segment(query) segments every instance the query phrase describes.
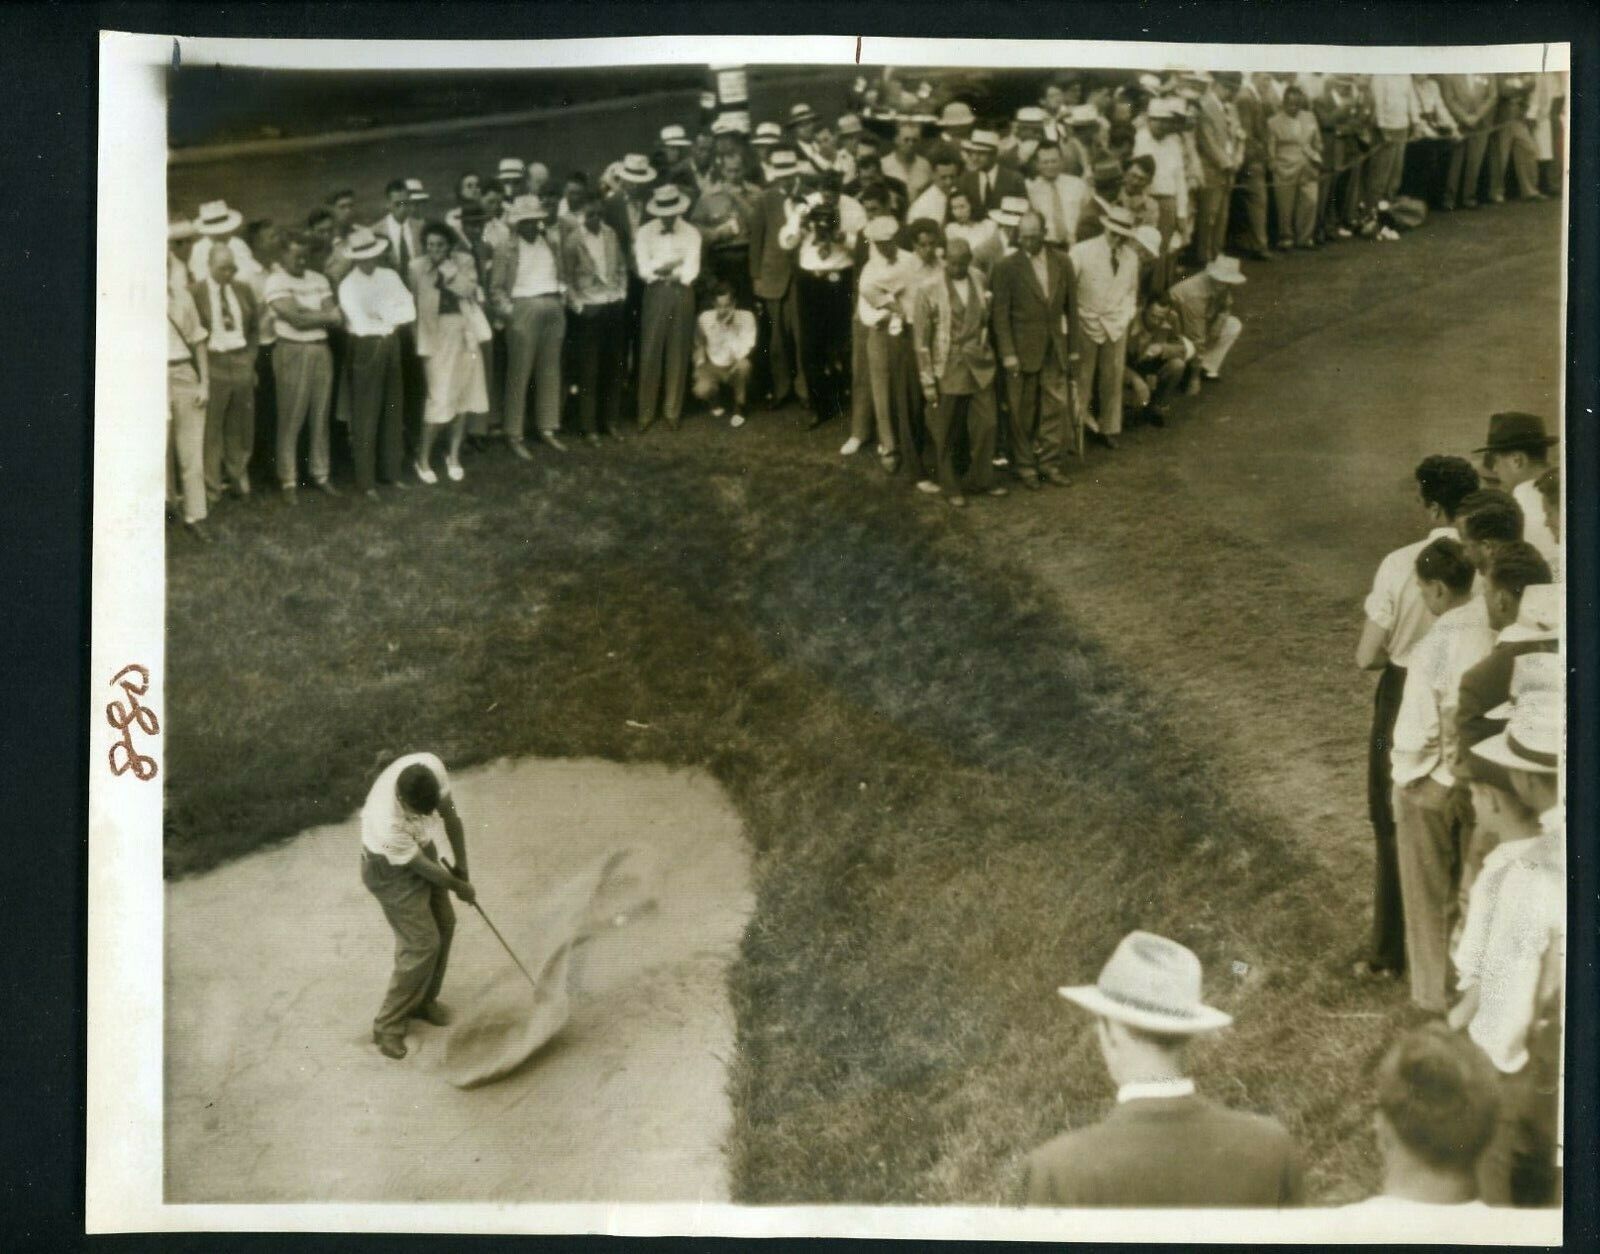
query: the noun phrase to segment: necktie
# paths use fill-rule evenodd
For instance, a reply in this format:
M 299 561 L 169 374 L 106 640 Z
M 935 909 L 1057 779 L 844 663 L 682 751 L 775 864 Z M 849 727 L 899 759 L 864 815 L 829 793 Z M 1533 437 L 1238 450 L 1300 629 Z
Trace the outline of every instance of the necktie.
M 1058 183 L 1052 179 L 1051 188 L 1054 221 L 1053 226 L 1055 241 L 1063 243 L 1068 242 L 1068 236 L 1065 230 L 1065 215 Z
M 1113 277 L 1115 277 L 1118 271 L 1118 249 L 1115 244 L 1110 244 L 1108 249 L 1110 261 L 1110 266 Z
M 231 307 L 230 294 L 226 288 L 218 287 L 218 301 L 220 308 L 222 327 L 227 332 L 235 332 L 236 324 Z
M 409 274 L 410 253 L 408 235 L 404 222 L 397 222 L 398 237 L 399 241 L 397 251 L 400 272 L 403 276 Z

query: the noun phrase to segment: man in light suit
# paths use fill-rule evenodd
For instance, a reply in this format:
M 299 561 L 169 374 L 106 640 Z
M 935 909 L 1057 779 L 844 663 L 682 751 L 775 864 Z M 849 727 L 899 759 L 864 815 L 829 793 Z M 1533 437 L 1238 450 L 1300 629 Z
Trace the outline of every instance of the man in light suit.
M 1138 930 L 1122 940 L 1093 985 L 1060 988 L 1059 994 L 1095 1015 L 1097 1041 L 1112 1082 L 1118 1086 L 1116 1107 L 1105 1120 L 1054 1139 L 1027 1156 L 1021 1193 L 1024 1205 L 1071 1207 L 1106 1206 L 1135 1207 L 1179 1206 L 1287 1207 L 1304 1201 L 1299 1154 L 1285 1129 L 1270 1117 L 1231 1110 L 1199 1096 L 1184 1067 L 1185 1046 L 1193 1036 L 1229 1027 L 1232 1016 L 1203 1003 L 1201 960 L 1182 944 Z
M 1107 448 L 1117 449 L 1122 426 L 1122 399 L 1127 337 L 1137 310 L 1140 253 L 1131 241 L 1134 230 L 1132 214 L 1120 205 L 1101 210 L 1102 233 L 1077 244 L 1068 252 L 1076 287 L 1077 307 L 1081 322 L 1075 383 L 1080 394 L 1078 420 L 1087 423 Z M 1088 412 L 1092 391 L 1098 404 L 1098 415 L 1092 420 Z
M 914 303 L 913 330 L 919 377 L 926 404 L 927 422 L 935 449 L 939 487 L 952 507 L 963 508 L 968 504 L 962 488 L 994 497 L 1005 497 L 1009 490 L 994 483 L 995 411 L 994 385 L 996 364 L 989 337 L 988 293 L 981 273 L 972 266 L 971 246 L 963 239 L 954 238 L 947 243 L 944 278 L 919 288 Z M 954 465 L 956 438 L 960 427 L 965 428 L 971 461 L 964 486 Z
M 1267 170 L 1270 141 L 1268 119 L 1271 109 L 1261 96 L 1260 75 L 1248 75 L 1242 81 L 1233 100 L 1244 137 L 1241 169 L 1249 232 L 1244 255 L 1255 260 L 1270 261 L 1271 255 L 1267 221 Z
M 957 188 L 968 193 L 974 205 L 986 214 L 998 209 L 1006 197 L 1027 198 L 1027 188 L 1023 176 L 1015 169 L 997 165 L 999 138 L 993 131 L 977 129 L 963 142 L 961 149 L 969 168 L 957 181 Z
M 1199 116 L 1195 139 L 1201 166 L 1201 181 L 1198 191 L 1197 222 L 1195 236 L 1196 250 L 1200 264 L 1205 265 L 1225 250 L 1231 188 L 1242 159 L 1234 134 L 1234 123 L 1226 106 L 1236 90 L 1236 80 L 1221 75 L 1208 80 L 1199 100 Z
M 798 220 L 803 207 L 797 196 L 799 180 L 798 160 L 793 150 L 774 149 L 768 163 L 772 179 L 751 213 L 749 259 L 752 282 L 766 331 L 773 409 L 785 404 L 792 392 L 803 404 L 809 399 L 806 384 L 798 367 L 801 360 L 799 342 L 800 333 L 794 250 L 785 248 L 778 238 L 792 218 Z
M 1022 216 L 1018 229 L 1019 249 L 997 262 L 992 273 L 994 331 L 1009 388 L 1010 460 L 1024 486 L 1032 490 L 1045 482 L 1065 488 L 1070 482 L 1059 466 L 1066 440 L 1068 395 L 1066 371 L 1078 361 L 1072 345 L 1078 333 L 1075 276 L 1065 253 L 1045 248 L 1045 228 L 1041 214 L 1031 211 Z

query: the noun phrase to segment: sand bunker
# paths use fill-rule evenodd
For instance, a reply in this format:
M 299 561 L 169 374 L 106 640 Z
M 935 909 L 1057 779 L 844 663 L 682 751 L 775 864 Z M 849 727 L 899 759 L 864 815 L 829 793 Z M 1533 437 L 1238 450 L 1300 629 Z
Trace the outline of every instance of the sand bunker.
M 451 1028 L 412 1023 L 406 1060 L 385 1060 L 370 1043 L 370 1022 L 388 975 L 393 940 L 377 904 L 360 884 L 357 821 L 311 830 L 286 845 L 167 888 L 166 1195 L 169 1202 L 521 1200 L 538 1201 L 718 1201 L 728 1196 L 720 1144 L 729 1120 L 724 1071 L 734 1040 L 724 976 L 751 907 L 748 858 L 736 813 L 705 774 L 589 761 L 498 763 L 452 776 L 483 906 L 540 983 L 537 997 L 476 912 L 462 903 L 443 998 L 458 1014 Z

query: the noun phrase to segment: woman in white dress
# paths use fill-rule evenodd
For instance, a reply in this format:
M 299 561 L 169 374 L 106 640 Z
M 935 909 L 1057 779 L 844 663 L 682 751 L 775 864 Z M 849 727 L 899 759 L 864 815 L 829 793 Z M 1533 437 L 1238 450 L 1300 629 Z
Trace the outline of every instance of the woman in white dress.
M 423 229 L 424 254 L 411 263 L 411 279 L 417 307 L 417 351 L 423 362 L 428 390 L 419 453 L 414 469 L 419 479 L 429 486 L 438 482 L 430 463 L 433 446 L 441 429 L 450 428 L 445 465 L 448 478 L 455 482 L 465 478 L 459 459 L 468 415 L 486 413 L 489 409 L 481 344 L 490 339 L 490 327 L 481 307 L 483 298 L 472 256 L 457 249 L 453 231 L 442 223 L 430 222 Z

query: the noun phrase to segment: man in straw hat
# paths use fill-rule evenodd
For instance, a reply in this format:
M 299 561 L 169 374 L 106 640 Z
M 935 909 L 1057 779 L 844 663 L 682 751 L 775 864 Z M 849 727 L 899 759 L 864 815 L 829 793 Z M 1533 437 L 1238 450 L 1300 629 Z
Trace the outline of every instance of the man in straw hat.
M 645 285 L 641 317 L 638 388 L 638 420 L 641 433 L 654 424 L 659 412 L 674 431 L 679 424 L 693 345 L 694 325 L 693 287 L 700 271 L 702 241 L 697 229 L 680 220 L 690 207 L 689 197 L 676 185 L 666 184 L 656 188 L 646 208 L 651 220 L 639 229 L 635 242 L 636 265 L 641 280 Z
M 1184 1065 L 1185 1047 L 1194 1036 L 1230 1026 L 1232 1016 L 1203 1003 L 1201 960 L 1186 947 L 1158 935 L 1136 930 L 1123 938 L 1092 985 L 1060 988 L 1058 994 L 1094 1015 L 1096 1039 L 1110 1078 L 1118 1087 L 1116 1109 L 1102 1122 L 1061 1136 L 1030 1153 L 1026 1161 L 1022 1192 L 1025 1204 L 1055 1206 L 1257 1206 L 1282 1207 L 1300 1204 L 1303 1194 L 1299 1155 L 1287 1132 L 1272 1118 L 1227 1109 L 1198 1095 Z
M 188 257 L 190 282 L 204 282 L 210 274 L 209 260 L 212 249 L 224 247 L 234 256 L 239 281 L 253 284 L 262 273 L 262 267 L 239 232 L 243 222 L 242 213 L 229 207 L 223 199 L 203 204 L 193 224 L 196 235 Z
M 969 193 L 974 207 L 988 214 L 999 208 L 1006 196 L 1026 200 L 1027 190 L 1021 174 L 1014 169 L 999 167 L 997 163 L 999 137 L 993 130 L 975 129 L 960 146 L 968 168 L 958 181 L 958 188 Z
M 1165 290 L 1171 283 L 1174 273 L 1174 252 L 1173 237 L 1188 214 L 1188 191 L 1185 150 L 1181 132 L 1185 115 L 1185 103 L 1175 97 L 1158 97 L 1150 102 L 1147 128 L 1136 133 L 1133 156 L 1151 156 L 1155 167 L 1149 191 L 1158 206 L 1158 224 L 1163 240 L 1163 251 L 1151 280 L 1154 290 Z
M 1122 426 L 1123 382 L 1128 331 L 1136 315 L 1140 265 L 1139 251 L 1133 240 L 1134 224 L 1131 213 L 1118 206 L 1103 206 L 1100 215 L 1101 233 L 1074 245 L 1068 254 L 1075 281 L 1080 334 L 1077 341 L 1076 383 L 1081 411 L 1077 419 L 1096 431 L 1105 447 L 1117 449 Z M 1088 411 L 1091 394 L 1098 403 L 1098 415 L 1091 418 Z
M 505 322 L 506 362 L 504 433 L 509 448 L 521 460 L 532 460 L 524 439 L 529 383 L 535 388 L 535 418 L 539 440 L 558 454 L 567 451 L 558 436 L 562 394 L 562 354 L 566 330 L 566 272 L 558 240 L 546 232 L 548 214 L 542 199 L 529 193 L 514 200 L 506 216 L 514 234 L 496 253 L 491 270 L 490 303 Z
M 238 279 L 235 256 L 229 248 L 213 248 L 208 258 L 208 277 L 190 288 L 202 324 L 207 329 L 206 356 L 209 369 L 204 461 L 208 498 L 213 503 L 222 497 L 225 476 L 237 496 L 250 495 L 249 464 L 255 441 L 256 375 L 260 314 L 253 290 Z
M 1550 450 L 1559 444 L 1559 437 L 1548 435 L 1544 420 L 1537 415 L 1512 411 L 1491 415 L 1485 444 L 1473 452 L 1480 458 L 1484 484 L 1510 492 L 1524 516 L 1524 538 L 1538 549 L 1548 563 L 1559 558 L 1559 543 L 1547 526 L 1536 481 L 1550 466 Z
M 1002 140 L 997 159 L 999 164 L 1025 173 L 1039 146 L 1044 141 L 1049 117 L 1043 108 L 1037 105 L 1027 105 L 1016 110 L 1010 132 Z
M 1191 395 L 1199 392 L 1202 379 L 1217 380 L 1228 354 L 1242 333 L 1242 320 L 1232 312 L 1232 292 L 1247 281 L 1237 258 L 1225 255 L 1216 258 L 1203 270 L 1173 285 L 1169 290 L 1170 299 L 1179 316 L 1183 332 L 1196 346 L 1199 371 L 1190 374 L 1189 390 Z
M 815 132 L 820 121 L 819 116 L 807 103 L 797 103 L 790 108 L 785 116 L 785 127 L 790 142 L 801 158 L 820 171 L 825 165 L 816 150 L 814 143 Z
M 346 240 L 346 251 L 354 266 L 340 282 L 338 294 L 347 329 L 351 395 L 350 438 L 356 488 L 369 499 L 377 499 L 376 482 L 380 472 L 385 483 L 403 488 L 402 465 L 404 452 L 403 405 L 400 328 L 416 321 L 416 304 L 411 291 L 394 270 L 378 264 L 387 249 L 386 242 L 366 227 L 357 227 Z
M 1517 660 L 1517 668 L 1547 669 L 1555 688 L 1526 691 L 1515 700 L 1505 730 L 1473 747 L 1475 757 L 1505 769 L 1520 800 L 1540 817 L 1536 837 L 1504 843 L 1489 855 L 1471 893 L 1466 922 L 1454 955 L 1463 999 L 1449 1012 L 1450 1025 L 1464 1028 L 1500 1074 L 1500 1116 L 1494 1137 L 1478 1164 L 1479 1195 L 1491 1205 L 1551 1205 L 1560 1199 L 1560 1171 L 1554 1150 L 1559 1126 L 1562 991 L 1566 937 L 1566 833 L 1560 795 L 1564 703 L 1559 663 L 1547 655 L 1528 655 Z

